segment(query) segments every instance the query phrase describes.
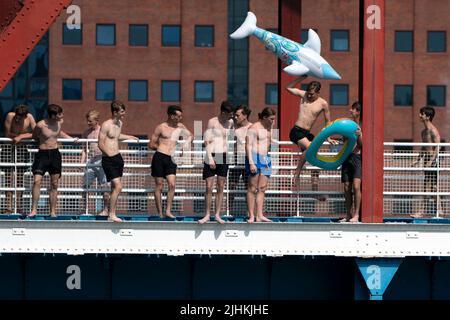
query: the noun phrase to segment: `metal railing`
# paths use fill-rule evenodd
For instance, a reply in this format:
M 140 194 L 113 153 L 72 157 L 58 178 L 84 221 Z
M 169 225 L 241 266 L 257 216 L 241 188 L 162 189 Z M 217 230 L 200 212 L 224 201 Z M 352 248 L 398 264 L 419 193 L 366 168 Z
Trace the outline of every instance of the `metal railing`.
M 384 160 L 384 217 L 405 216 L 416 213 L 439 217 L 450 211 L 449 199 L 450 191 L 450 155 L 444 150 L 439 152 L 437 167 L 426 167 L 422 162 L 416 167 L 410 167 L 411 162 L 419 156 L 419 148 L 430 144 L 410 143 L 385 143 Z M 344 195 L 340 170 L 322 170 L 307 163 L 300 177 L 300 188 L 296 190 L 292 179 L 299 153 L 290 142 L 278 142 L 271 152 L 273 171 L 266 194 L 264 209 L 267 216 L 290 217 L 306 216 L 323 217 L 341 217 L 345 215 Z M 103 208 L 102 194 L 109 191 L 109 187 L 99 185 L 95 180 L 89 187 L 82 184 L 87 164 L 80 162 L 83 147 L 90 158 L 90 146 L 95 140 L 81 139 L 76 143 L 66 139 L 60 139 L 60 149 L 63 160 L 63 171 L 58 190 L 58 215 L 68 214 L 73 215 L 94 214 Z M 0 213 L 6 212 L 10 201 L 13 212 L 29 213 L 31 206 L 31 190 L 33 182 L 31 167 L 35 155 L 38 150 L 37 145 L 30 141 L 14 146 L 9 138 L 0 138 Z M 151 176 L 151 159 L 154 151 L 147 149 L 147 139 L 138 142 L 126 142 L 121 144 L 121 153 L 125 162 L 123 182 L 124 188 L 118 203 L 118 213 L 124 215 L 157 215 L 154 199 L 154 180 Z M 205 183 L 202 179 L 203 161 L 205 153 L 202 140 L 194 140 L 192 150 L 181 154 L 180 150 L 176 151 L 174 160 L 178 165 L 176 186 L 173 210 L 174 215 L 191 216 L 203 216 Z M 230 173 L 234 169 L 244 169 L 244 163 L 232 161 L 225 186 L 225 195 L 221 210 L 222 214 L 232 216 L 246 216 L 246 186 L 243 180 L 235 181 Z M 47 173 L 43 180 L 38 210 L 39 214 L 48 214 L 48 196 L 49 178 Z M 340 150 L 337 146 L 323 145 L 320 152 L 326 155 L 334 154 Z M 423 181 L 432 179 L 435 188 L 431 190 L 425 189 Z M 166 185 L 163 190 L 163 206 L 165 207 L 166 191 Z M 233 150 L 234 143 L 230 142 L 230 150 Z M 450 144 L 439 144 L 444 148 Z M 229 151 L 231 160 L 233 152 Z

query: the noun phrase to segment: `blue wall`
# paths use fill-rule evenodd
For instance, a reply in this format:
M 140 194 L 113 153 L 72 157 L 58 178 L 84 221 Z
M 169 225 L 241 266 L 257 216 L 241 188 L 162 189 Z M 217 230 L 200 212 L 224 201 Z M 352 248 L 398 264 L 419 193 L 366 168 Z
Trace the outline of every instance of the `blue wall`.
M 4 255 L 0 256 L 0 299 L 135 299 L 153 299 L 200 300 L 221 299 L 294 300 L 302 299 L 323 300 L 327 299 L 340 300 L 364 299 L 368 297 L 368 292 L 353 258 L 319 257 L 289 257 L 271 258 L 256 256 L 186 256 L 180 257 L 154 256 L 121 256 L 87 255 L 83 256 L 49 255 Z M 409 258 L 404 260 L 384 295 L 385 300 L 420 299 L 450 299 L 450 261 L 433 258 Z M 79 288 L 74 284 L 78 282 Z

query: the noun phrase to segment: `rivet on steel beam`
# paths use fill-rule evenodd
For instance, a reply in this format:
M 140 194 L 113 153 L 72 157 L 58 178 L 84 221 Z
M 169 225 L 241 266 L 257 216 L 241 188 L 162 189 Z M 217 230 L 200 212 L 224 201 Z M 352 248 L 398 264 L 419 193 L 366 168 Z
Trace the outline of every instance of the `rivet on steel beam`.
M 12 69 L 16 69 L 16 66 L 14 65 L 13 64 Z

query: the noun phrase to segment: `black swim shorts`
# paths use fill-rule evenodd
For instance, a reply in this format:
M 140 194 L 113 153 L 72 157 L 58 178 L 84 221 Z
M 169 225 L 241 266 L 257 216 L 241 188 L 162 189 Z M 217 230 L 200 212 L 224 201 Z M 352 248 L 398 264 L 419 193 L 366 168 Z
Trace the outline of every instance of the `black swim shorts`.
M 60 153 L 58 149 L 41 150 L 41 148 L 35 156 L 34 161 L 32 167 L 32 171 L 34 175 L 40 175 L 44 176 L 47 171 L 51 175 L 57 174 L 61 175 L 62 169 L 62 158 Z
M 111 157 L 107 156 L 102 156 L 102 167 L 105 173 L 107 179 L 107 183 L 114 179 L 123 176 L 124 161 L 120 153 Z
M 225 177 L 227 176 L 228 169 L 228 165 L 226 160 L 226 153 L 212 153 L 216 166 L 213 170 L 208 163 L 204 163 L 203 174 L 203 180 L 216 175 L 218 176 Z
M 172 160 L 171 156 L 162 153 L 157 151 L 153 156 L 151 164 L 151 175 L 154 177 L 165 177 L 169 175 L 176 175 L 177 166 Z
M 290 141 L 291 141 L 296 145 L 298 145 L 298 141 L 306 137 L 309 141 L 313 141 L 314 137 L 314 135 L 310 133 L 310 131 L 295 125 L 291 130 L 289 134 Z
M 353 182 L 354 178 L 361 179 L 362 175 L 362 167 L 361 154 L 357 154 L 351 153 L 343 163 L 341 169 L 341 181 L 342 183 L 347 182 Z

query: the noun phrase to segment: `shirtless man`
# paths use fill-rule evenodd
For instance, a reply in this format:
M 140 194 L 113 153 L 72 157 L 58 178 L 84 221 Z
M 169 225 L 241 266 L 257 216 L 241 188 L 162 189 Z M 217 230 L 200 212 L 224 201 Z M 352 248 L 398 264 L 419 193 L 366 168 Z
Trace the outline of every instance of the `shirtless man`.
M 419 117 L 423 124 L 424 128 L 421 133 L 423 143 L 440 143 L 440 135 L 438 129 L 431 123 L 435 115 L 435 111 L 433 107 L 429 106 L 425 106 L 420 109 L 419 113 Z M 439 149 L 437 146 L 423 146 L 418 158 L 411 165 L 412 168 L 418 164 L 423 157 L 423 166 L 426 168 L 437 168 L 439 164 L 437 164 Z M 424 173 L 424 192 L 437 192 L 437 171 L 426 170 Z M 424 213 L 421 209 L 411 217 L 415 218 L 419 218 L 423 217 Z M 423 200 L 423 208 L 425 212 L 427 201 L 428 199 L 432 199 L 432 197 L 425 196 Z M 437 205 L 437 210 L 440 211 L 440 204 L 438 198 Z
M 81 163 L 86 164 L 83 179 L 83 188 L 88 188 L 91 186 L 95 179 L 97 179 L 98 186 L 102 187 L 106 187 L 107 181 L 105 173 L 101 165 L 102 157 L 102 153 L 98 146 L 98 142 L 89 142 L 89 150 L 82 149 L 81 159 Z M 88 129 L 82 133 L 82 138 L 87 139 L 93 139 L 98 140 L 100 130 L 99 117 L 100 113 L 96 110 L 91 110 L 86 114 L 86 118 Z M 103 210 L 97 215 L 104 216 L 108 216 L 109 193 L 105 192 L 103 194 L 103 203 L 104 201 Z M 83 196 L 84 201 L 87 201 L 87 191 Z M 89 151 L 89 159 L 88 156 L 87 151 Z
M 341 169 L 341 181 L 344 185 L 344 194 L 347 213 L 345 218 L 341 219 L 340 222 L 358 222 L 361 204 L 361 189 L 362 167 L 361 151 L 362 147 L 362 135 L 360 127 L 356 133 L 358 137 L 357 143 L 352 152 L 343 163 Z M 352 120 L 356 122 L 361 128 L 361 121 L 362 105 L 358 102 L 354 102 L 349 110 Z
M 38 142 L 39 150 L 35 157 L 32 168 L 34 179 L 32 191 L 32 207 L 29 217 L 34 217 L 37 213 L 37 208 L 40 195 L 40 190 L 42 179 L 47 171 L 50 175 L 50 188 L 49 193 L 50 213 L 51 217 L 56 217 L 57 201 L 57 191 L 59 180 L 61 176 L 62 166 L 62 158 L 58 148 L 57 137 L 69 139 L 74 139 L 60 129 L 63 123 L 63 110 L 59 105 L 51 104 L 47 107 L 48 119 L 41 120 L 36 125 L 33 131 L 32 137 Z
M 225 222 L 220 216 L 223 199 L 224 186 L 228 170 L 227 156 L 228 148 L 228 136 L 233 126 L 233 105 L 228 101 L 223 101 L 221 107 L 219 116 L 209 119 L 204 138 L 206 151 L 206 156 L 203 171 L 203 179 L 206 180 L 205 205 L 205 216 L 197 222 L 202 224 L 210 220 L 210 210 L 212 199 L 212 193 L 214 181 L 214 176 L 217 175 L 216 187 L 217 189 L 215 206 L 215 221 L 221 224 Z
M 6 137 L 11 138 L 17 150 L 16 154 L 12 148 L 8 162 L 13 163 L 17 162 L 18 163 L 28 163 L 29 159 L 29 154 L 26 146 L 19 144 L 22 139 L 32 139 L 32 130 L 34 130 L 36 123 L 34 118 L 28 111 L 28 107 L 25 105 L 18 105 L 13 112 L 9 112 L 6 116 L 5 122 L 4 124 Z M 23 177 L 26 167 L 18 165 L 16 175 L 17 187 L 22 187 L 23 181 Z M 7 201 L 6 213 L 12 213 L 13 211 L 12 200 L 13 192 L 9 191 L 7 193 L 6 191 Z M 19 213 L 22 209 L 21 206 L 22 192 L 16 191 L 16 208 Z M 12 187 L 14 184 L 14 176 L 12 167 L 7 168 L 7 172 L 10 176 L 10 181 Z M 17 159 L 14 157 L 17 153 Z
M 111 182 L 111 186 L 109 210 L 109 220 L 116 222 L 123 222 L 116 214 L 116 207 L 118 198 L 122 188 L 121 178 L 123 174 L 124 162 L 119 150 L 119 140 L 134 140 L 139 141 L 138 137 L 122 134 L 121 133 L 122 125 L 122 120 L 126 112 L 125 113 L 126 106 L 120 101 L 111 101 L 111 108 L 112 118 L 102 123 L 98 138 L 98 146 L 102 153 L 102 166 L 107 178 L 107 182 Z
M 235 128 L 234 133 L 236 141 L 235 147 L 234 160 L 234 164 L 237 166 L 244 166 L 245 164 L 245 141 L 248 129 L 252 124 L 248 119 L 251 113 L 251 111 L 249 107 L 245 105 L 240 105 L 235 108 L 234 113 L 234 126 Z M 234 191 L 238 184 L 241 176 L 246 187 L 248 183 L 248 176 L 245 167 L 243 168 L 233 168 L 229 170 L 229 190 Z M 233 211 L 233 207 L 235 195 L 232 191 L 229 195 L 230 203 L 230 207 Z
M 298 160 L 298 164 L 294 176 L 295 185 L 298 187 L 300 173 L 306 161 L 306 152 L 314 136 L 310 131 L 315 122 L 322 112 L 324 115 L 325 125 L 331 124 L 329 105 L 324 99 L 319 96 L 321 85 L 319 81 L 313 81 L 308 84 L 306 92 L 294 87 L 308 76 L 303 76 L 289 83 L 286 88 L 290 93 L 301 98 L 298 117 L 293 128 L 291 130 L 289 135 L 290 139 L 294 144 L 298 145 L 302 152 Z M 313 191 L 317 191 L 318 189 L 317 177 L 319 176 L 317 171 L 311 174 L 313 187 Z M 327 141 L 332 144 L 337 144 L 335 140 L 328 138 Z
M 190 131 L 181 123 L 182 119 L 182 109 L 180 106 L 170 105 L 167 110 L 168 117 L 166 121 L 157 126 L 151 137 L 148 147 L 156 152 L 153 156 L 151 165 L 152 175 L 155 179 L 155 201 L 158 213 L 162 219 L 165 216 L 171 218 L 175 218 L 171 212 L 175 190 L 176 178 L 176 172 L 177 166 L 173 160 L 173 158 L 178 139 L 181 137 L 186 140 L 183 146 L 183 150 L 189 150 L 193 137 Z M 167 202 L 167 206 L 164 216 L 162 209 L 162 190 L 165 178 L 168 185 Z
M 272 141 L 271 129 L 275 120 L 276 113 L 274 109 L 267 107 L 258 115 L 258 121 L 250 126 L 247 132 L 245 150 L 246 148 L 246 169 L 249 176 L 249 181 L 247 193 L 247 203 L 249 216 L 248 223 L 253 223 L 255 220 L 255 206 L 256 208 L 256 222 L 270 222 L 272 221 L 264 216 L 263 211 L 265 193 L 272 170 L 271 158 L 269 154 L 270 148 Z

